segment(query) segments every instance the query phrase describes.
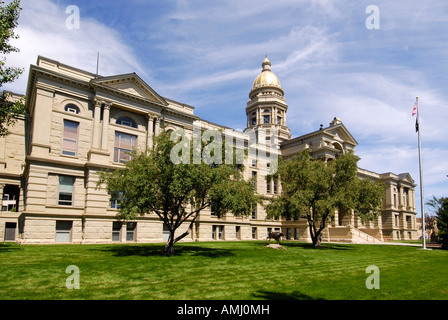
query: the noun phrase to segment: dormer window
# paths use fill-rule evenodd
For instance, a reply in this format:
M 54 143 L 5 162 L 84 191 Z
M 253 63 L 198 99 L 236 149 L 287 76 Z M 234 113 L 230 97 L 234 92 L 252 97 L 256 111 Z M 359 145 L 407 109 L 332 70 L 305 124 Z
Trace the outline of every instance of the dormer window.
M 79 114 L 80 112 L 80 108 L 73 104 L 67 104 L 64 109 L 66 112 L 70 112 L 72 113 Z
M 133 128 L 137 128 L 135 121 L 128 117 L 120 117 L 116 122 L 116 124 L 119 124 L 124 126 L 128 126 Z

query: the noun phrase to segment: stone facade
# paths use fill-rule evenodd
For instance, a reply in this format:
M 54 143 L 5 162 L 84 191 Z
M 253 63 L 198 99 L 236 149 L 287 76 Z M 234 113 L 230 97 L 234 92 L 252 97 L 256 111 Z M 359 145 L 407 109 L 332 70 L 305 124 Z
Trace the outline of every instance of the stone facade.
M 167 131 L 182 128 L 192 135 L 195 124 L 205 129 L 218 129 L 248 145 L 251 134 L 255 134 L 257 143 L 271 145 L 271 153 L 291 157 L 308 147 L 313 157 L 329 161 L 346 152 L 354 150 L 357 142 L 340 120 L 336 118 L 326 127 L 305 135 L 291 139 L 286 120 L 287 106 L 279 80 L 271 71 L 271 64 L 267 58 L 263 61 L 261 74 L 255 79 L 246 108 L 247 129 L 242 133 L 196 117 L 193 107 L 161 96 L 134 73 L 107 77 L 98 76 L 39 56 L 36 65 L 31 65 L 26 96 L 27 115 L 10 128 L 11 134 L 0 139 L 0 190 L 3 195 L 2 210 L 0 214 L 0 241 L 16 241 L 22 243 L 85 243 L 162 242 L 168 238 L 163 223 L 153 214 L 138 217 L 134 222 L 121 223 L 116 220 L 117 203 L 111 201 L 104 188 L 97 188 L 98 171 L 123 167 L 128 157 L 126 152 L 135 149 L 142 150 L 153 147 L 153 136 L 159 133 L 163 125 Z M 386 236 L 395 239 L 416 239 L 414 182 L 409 174 L 377 173 L 359 169 L 359 177 L 384 181 L 387 187 L 382 216 L 364 225 L 353 212 L 343 214 L 337 212 L 331 224 L 325 231 L 324 241 L 379 242 Z M 238 240 L 265 239 L 268 231 L 282 231 L 287 239 L 309 241 L 309 235 L 306 220 L 270 219 L 259 204 L 248 218 L 236 218 L 229 214 L 218 219 L 210 210 L 204 210 L 195 224 L 193 232 L 183 241 Z M 256 178 L 256 192 L 274 198 L 282 190 L 279 181 L 265 180 L 270 164 L 270 157 L 250 156 L 245 161 L 245 179 Z M 12 95 L 12 99 L 19 99 L 19 95 Z M 278 132 L 278 139 L 271 135 Z

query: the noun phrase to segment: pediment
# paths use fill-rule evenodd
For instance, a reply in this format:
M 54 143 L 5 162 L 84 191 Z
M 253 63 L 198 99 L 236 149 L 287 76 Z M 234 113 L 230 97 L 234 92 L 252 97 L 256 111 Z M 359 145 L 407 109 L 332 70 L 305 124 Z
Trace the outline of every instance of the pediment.
M 402 181 L 407 182 L 411 184 L 414 184 L 414 181 L 409 173 L 403 173 L 399 174 L 399 178 L 401 182 Z
M 358 143 L 344 125 L 342 123 L 337 125 L 326 128 L 325 131 L 333 136 L 333 139 L 350 144 L 354 146 L 358 145 Z
M 106 77 L 100 78 L 92 80 L 92 83 L 101 86 L 112 89 L 127 95 L 131 95 L 142 99 L 149 100 L 155 103 L 165 105 L 165 106 L 169 104 L 154 90 L 135 73 L 130 73 L 132 74 L 128 74 Z

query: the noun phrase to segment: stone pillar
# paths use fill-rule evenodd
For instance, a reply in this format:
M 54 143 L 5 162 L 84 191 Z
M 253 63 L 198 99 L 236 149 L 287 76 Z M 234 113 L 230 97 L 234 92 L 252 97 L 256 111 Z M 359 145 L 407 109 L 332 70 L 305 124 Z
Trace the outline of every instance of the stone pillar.
M 36 91 L 35 104 L 31 116 L 34 124 L 32 128 L 31 155 L 49 156 L 50 148 L 50 137 L 52 113 L 52 108 L 54 96 L 54 92 L 41 89 L 37 88 Z
M 104 106 L 103 116 L 102 133 L 102 137 L 101 148 L 104 150 L 108 150 L 108 130 L 110 119 L 110 111 L 111 103 L 106 103 Z
M 154 118 L 151 114 L 147 114 L 147 147 L 148 149 L 152 149 L 153 148 L 153 144 L 154 126 Z
M 273 109 L 273 113 L 272 118 L 273 116 L 272 123 L 276 126 L 280 124 L 277 124 L 278 110 L 278 108 L 276 106 Z
M 158 135 L 160 132 L 160 119 L 158 116 L 155 120 L 155 135 Z
M 3 205 L 3 193 L 5 185 L 6 184 L 1 183 L 3 184 L 0 184 L 0 202 L 1 200 L 0 207 L 0 211 Z
M 93 131 L 92 148 L 99 149 L 100 149 L 101 138 L 100 133 L 100 127 L 101 107 L 101 101 L 95 99 L 94 102 L 94 116 Z

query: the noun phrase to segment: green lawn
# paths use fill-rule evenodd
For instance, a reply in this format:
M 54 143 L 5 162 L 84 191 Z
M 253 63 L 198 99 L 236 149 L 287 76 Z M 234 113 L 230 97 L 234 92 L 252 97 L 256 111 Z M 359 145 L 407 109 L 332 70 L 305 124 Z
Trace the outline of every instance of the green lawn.
M 207 242 L 181 243 L 176 245 L 177 255 L 165 256 L 161 254 L 162 244 L 90 245 L 20 245 L 12 243 L 0 243 L 0 299 L 224 299 L 414 299 L 448 299 L 448 251 L 440 250 L 425 251 L 415 247 L 376 245 L 324 244 L 322 248 L 314 249 L 305 243 L 289 242 L 283 244 L 288 250 L 276 250 L 265 247 L 263 242 Z M 80 289 L 67 290 L 65 281 L 69 275 L 64 272 L 69 265 L 76 265 L 80 271 Z M 365 269 L 370 265 L 378 266 L 380 273 L 380 289 L 366 289 L 365 282 L 368 276 Z

